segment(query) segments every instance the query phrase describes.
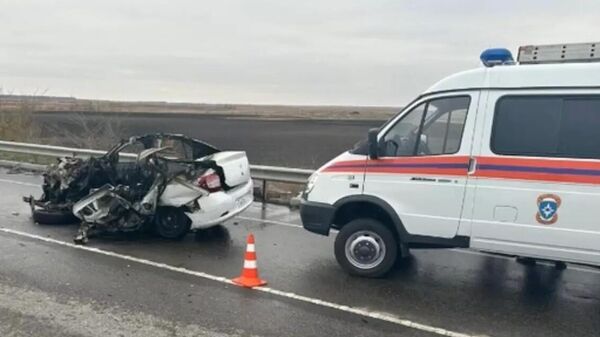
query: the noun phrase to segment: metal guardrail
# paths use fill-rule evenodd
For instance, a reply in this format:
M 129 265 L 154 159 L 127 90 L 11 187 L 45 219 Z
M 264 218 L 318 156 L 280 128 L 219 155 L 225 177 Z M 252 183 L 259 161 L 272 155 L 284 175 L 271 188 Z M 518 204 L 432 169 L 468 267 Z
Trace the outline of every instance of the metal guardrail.
M 251 172 L 251 176 L 255 179 L 271 181 L 285 182 L 290 183 L 297 183 L 302 184 L 306 183 L 310 176 L 314 171 L 305 169 L 291 168 L 280 167 L 270 166 L 254 165 L 250 165 Z
M 8 152 L 35 155 L 50 157 L 76 156 L 81 157 L 100 156 L 106 153 L 105 151 L 88 149 L 81 149 L 57 146 L 5 141 L 0 141 L 0 152 Z M 260 180 L 302 184 L 307 182 L 308 178 L 313 172 L 312 170 L 304 169 L 269 166 L 257 165 L 250 165 L 252 178 Z M 121 157 L 131 160 L 136 157 L 133 153 L 120 153 Z

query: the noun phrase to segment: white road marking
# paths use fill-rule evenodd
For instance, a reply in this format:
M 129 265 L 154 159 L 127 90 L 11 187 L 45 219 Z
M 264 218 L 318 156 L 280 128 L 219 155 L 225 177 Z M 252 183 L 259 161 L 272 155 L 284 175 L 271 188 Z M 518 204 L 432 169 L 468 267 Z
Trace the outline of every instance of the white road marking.
M 239 215 L 241 216 L 236 216 L 236 218 L 246 220 L 257 222 L 259 222 L 273 224 L 290 227 L 299 228 L 303 228 L 301 225 L 297 224 L 290 223 L 265 219 L 256 218 L 243 216 Z
M 352 307 L 297 294 L 291 292 L 287 292 L 267 287 L 257 287 L 253 289 L 266 293 L 294 300 L 349 313 L 365 317 L 379 320 L 398 325 L 443 336 L 458 337 L 475 337 L 472 335 L 456 332 L 437 327 L 419 323 L 397 317 L 393 315 Z M 194 276 L 230 285 L 234 284 L 230 279 L 223 277 L 209 274 L 180 267 L 176 267 L 168 264 L 117 253 L 97 248 L 79 245 L 50 238 L 2 227 L 0 231 L 6 233 L 67 247 L 112 257 L 145 265 Z
M 27 182 L 16 181 L 5 179 L 1 179 L 0 177 L 0 182 L 8 183 L 13 184 L 25 186 L 32 187 L 40 187 L 40 184 L 27 183 Z
M 269 208 L 266 212 L 262 202 L 257 201 L 252 204 L 251 208 L 267 217 L 272 218 L 285 217 L 287 222 L 298 220 L 300 220 L 299 212 L 290 212 L 290 208 L 285 206 L 278 206 L 278 210 L 274 211 Z
M 274 218 L 284 215 L 289 214 L 290 212 L 289 208 L 284 206 L 273 207 L 269 207 L 266 209 L 263 208 L 262 203 L 255 202 L 252 206 L 257 212 L 259 212 L 263 213 L 267 216 Z

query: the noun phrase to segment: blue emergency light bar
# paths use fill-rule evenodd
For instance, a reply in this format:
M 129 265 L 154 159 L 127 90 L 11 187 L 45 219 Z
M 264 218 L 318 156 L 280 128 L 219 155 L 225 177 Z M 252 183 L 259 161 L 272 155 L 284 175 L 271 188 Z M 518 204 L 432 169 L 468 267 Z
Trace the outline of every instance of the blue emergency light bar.
M 492 67 L 497 65 L 514 64 L 514 60 L 512 54 L 508 49 L 502 48 L 494 48 L 485 50 L 481 53 L 480 58 L 482 62 L 485 67 Z

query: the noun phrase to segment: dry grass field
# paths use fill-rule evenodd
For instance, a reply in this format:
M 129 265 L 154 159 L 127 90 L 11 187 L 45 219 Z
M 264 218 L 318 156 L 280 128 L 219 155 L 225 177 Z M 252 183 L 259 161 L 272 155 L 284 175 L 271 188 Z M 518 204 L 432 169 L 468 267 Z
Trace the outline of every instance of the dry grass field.
M 151 102 L 117 101 L 81 99 L 67 97 L 37 96 L 0 95 L 0 109 L 5 112 L 22 110 L 23 104 L 27 104 L 33 112 L 67 112 L 138 113 L 165 113 L 188 114 L 204 114 L 227 115 L 243 117 L 318 119 L 356 119 L 385 120 L 398 111 L 398 107 L 311 106 L 270 105 L 230 104 L 177 103 L 155 101 Z

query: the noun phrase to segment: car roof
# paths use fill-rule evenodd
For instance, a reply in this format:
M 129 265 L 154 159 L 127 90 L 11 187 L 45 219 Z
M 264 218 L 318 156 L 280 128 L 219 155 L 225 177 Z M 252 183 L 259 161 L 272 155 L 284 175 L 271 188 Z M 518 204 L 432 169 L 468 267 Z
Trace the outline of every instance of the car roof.
M 600 62 L 590 63 L 565 63 L 518 65 L 504 65 L 488 68 L 484 67 L 457 73 L 442 79 L 427 90 L 424 94 L 429 94 L 437 92 L 452 91 L 464 89 L 504 88 L 508 89 L 523 88 L 578 88 L 595 87 L 600 88 Z

